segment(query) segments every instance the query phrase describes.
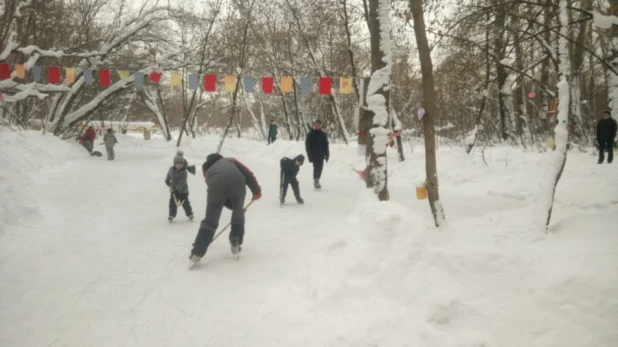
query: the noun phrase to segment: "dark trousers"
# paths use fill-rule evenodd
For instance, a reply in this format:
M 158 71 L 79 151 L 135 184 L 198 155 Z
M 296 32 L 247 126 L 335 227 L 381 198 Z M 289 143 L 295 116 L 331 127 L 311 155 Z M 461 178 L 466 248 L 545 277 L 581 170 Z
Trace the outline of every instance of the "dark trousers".
M 176 194 L 176 198 L 179 202 L 184 200 L 185 201 L 181 204 L 184 210 L 187 217 L 193 215 L 192 206 L 191 208 L 190 202 L 188 198 L 188 194 Z M 169 207 L 169 216 L 174 217 L 176 217 L 177 213 L 177 207 L 176 202 L 174 199 L 174 194 L 170 194 Z
M 605 153 L 603 152 L 607 151 L 608 153 L 608 163 L 612 163 L 613 159 L 613 140 L 605 140 L 603 141 L 599 141 L 599 163 L 603 162 L 605 158 Z
M 274 143 L 276 140 L 276 135 L 269 135 L 268 138 L 268 144 Z
M 237 239 L 239 245 L 242 245 L 244 237 L 244 225 L 245 221 L 244 212 L 244 205 L 245 195 L 221 200 L 215 200 L 208 198 L 205 217 L 201 222 L 199 230 L 193 245 L 192 254 L 202 257 L 206 254 L 208 247 L 212 241 L 219 224 L 221 213 L 227 199 L 231 202 L 232 213 L 231 222 L 231 231 L 229 235 L 229 240 Z
M 322 172 L 324 164 L 324 159 L 313 159 L 313 165 L 314 169 L 313 172 L 313 176 L 314 180 L 317 179 L 319 180 L 321 177 Z
M 281 171 L 281 178 L 282 176 L 281 183 L 281 199 L 284 200 L 287 194 L 288 186 L 291 185 L 293 190 L 294 195 L 297 200 L 301 199 L 299 187 L 299 183 L 296 177 L 292 175 L 286 174 L 285 172 Z

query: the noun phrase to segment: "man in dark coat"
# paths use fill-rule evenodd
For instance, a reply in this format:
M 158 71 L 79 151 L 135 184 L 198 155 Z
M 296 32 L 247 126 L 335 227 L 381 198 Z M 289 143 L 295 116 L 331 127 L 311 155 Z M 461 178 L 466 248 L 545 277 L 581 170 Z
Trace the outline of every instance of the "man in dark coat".
M 192 249 L 190 259 L 192 263 L 197 263 L 205 254 L 209 245 L 212 241 L 219 224 L 221 213 L 224 206 L 232 209 L 231 228 L 229 239 L 233 255 L 241 251 L 245 230 L 244 204 L 247 185 L 253 194 L 253 201 L 261 198 L 261 188 L 252 172 L 245 166 L 234 158 L 226 158 L 216 153 L 208 156 L 202 167 L 207 186 L 207 199 L 206 216 L 202 221 Z
M 304 163 L 305 158 L 302 154 L 292 159 L 286 157 L 282 158 L 280 162 L 281 172 L 281 191 L 280 202 L 281 204 L 285 203 L 285 198 L 287 194 L 288 185 L 291 185 L 296 199 L 299 204 L 304 204 L 304 200 L 301 198 L 300 194 L 299 183 L 296 177 L 299 171 L 300 166 Z
M 278 126 L 273 119 L 272 121 L 271 119 L 271 123 L 269 127 L 268 140 L 268 144 L 274 143 L 278 134 Z
M 598 163 L 603 164 L 605 157 L 603 152 L 608 151 L 608 163 L 612 163 L 613 159 L 613 155 L 614 139 L 617 133 L 617 122 L 612 118 L 609 111 L 605 111 L 603 114 L 603 118 L 598 122 L 596 140 L 598 144 L 599 148 L 599 159 Z
M 325 160 L 327 163 L 329 159 L 329 144 L 327 134 L 321 130 L 321 120 L 316 120 L 313 129 L 306 135 L 306 150 L 308 159 L 310 163 L 313 163 L 314 169 L 313 175 L 314 181 L 314 187 L 318 189 L 321 188 L 320 180 Z

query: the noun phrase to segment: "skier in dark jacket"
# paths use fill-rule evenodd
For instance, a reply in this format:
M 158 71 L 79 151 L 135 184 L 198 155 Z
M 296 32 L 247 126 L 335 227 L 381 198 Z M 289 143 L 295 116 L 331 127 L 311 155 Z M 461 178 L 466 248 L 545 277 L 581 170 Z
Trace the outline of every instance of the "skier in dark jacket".
M 207 186 L 207 197 L 206 216 L 202 221 L 189 258 L 192 263 L 197 263 L 205 254 L 211 242 L 218 227 L 222 210 L 224 206 L 232 209 L 231 228 L 229 239 L 233 254 L 240 253 L 245 231 L 244 204 L 247 185 L 253 194 L 253 201 L 261 198 L 261 188 L 252 172 L 245 166 L 234 158 L 225 158 L 218 154 L 210 154 L 202 167 Z
M 605 157 L 603 152 L 608 151 L 608 163 L 612 163 L 613 159 L 613 155 L 614 139 L 617 133 L 617 122 L 612 118 L 609 111 L 605 111 L 603 114 L 603 118 L 598 122 L 596 140 L 598 144 L 599 148 L 599 159 L 598 163 L 603 164 Z
M 296 199 L 299 204 L 304 204 L 304 200 L 300 197 L 299 183 L 296 177 L 299 171 L 300 166 L 304 163 L 305 158 L 302 154 L 292 159 L 286 157 L 282 158 L 280 162 L 281 172 L 280 203 L 284 205 L 288 187 L 288 185 L 291 185 Z
M 314 187 L 318 189 L 321 188 L 320 181 L 321 176 L 324 164 L 324 159 L 327 163 L 329 159 L 329 144 L 327 134 L 321 130 L 321 120 L 316 120 L 313 129 L 306 135 L 306 150 L 308 159 L 310 163 L 313 163 L 314 169 L 313 175 L 314 181 Z
M 278 134 L 278 126 L 273 119 L 272 121 L 271 119 L 271 123 L 269 127 L 268 142 L 268 144 L 274 143 Z
M 189 190 L 187 182 L 188 173 L 186 167 L 184 167 L 185 162 L 183 157 L 179 156 L 175 156 L 173 160 L 173 165 L 168 171 L 165 181 L 170 190 L 169 211 L 169 215 L 168 219 L 170 223 L 176 217 L 178 205 L 182 205 L 186 215 L 192 221 L 194 217 L 188 196 L 189 196 Z

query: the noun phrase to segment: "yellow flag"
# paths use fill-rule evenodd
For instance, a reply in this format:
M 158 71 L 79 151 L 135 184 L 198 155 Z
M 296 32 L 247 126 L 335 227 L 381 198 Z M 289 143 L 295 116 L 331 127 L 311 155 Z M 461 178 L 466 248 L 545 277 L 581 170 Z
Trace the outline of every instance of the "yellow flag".
M 130 74 L 129 71 L 122 70 L 118 70 L 117 72 L 120 78 L 123 79 L 129 77 Z
M 231 93 L 235 92 L 236 88 L 237 75 L 225 75 L 224 80 L 225 88 L 226 92 Z
M 339 90 L 341 94 L 347 94 L 351 93 L 353 89 L 352 86 L 353 86 L 352 82 L 352 78 L 348 78 L 350 77 L 346 78 L 340 78 L 340 88 Z
M 181 86 L 182 79 L 182 75 L 180 73 L 174 72 L 172 73 L 171 74 L 171 86 L 172 88 L 176 88 Z
M 293 78 L 290 76 L 282 76 L 280 80 L 280 84 L 281 92 L 284 93 L 289 93 L 293 91 Z
M 65 79 L 68 84 L 71 84 L 75 82 L 75 78 L 76 72 L 75 68 L 67 68 L 69 67 L 65 68 Z

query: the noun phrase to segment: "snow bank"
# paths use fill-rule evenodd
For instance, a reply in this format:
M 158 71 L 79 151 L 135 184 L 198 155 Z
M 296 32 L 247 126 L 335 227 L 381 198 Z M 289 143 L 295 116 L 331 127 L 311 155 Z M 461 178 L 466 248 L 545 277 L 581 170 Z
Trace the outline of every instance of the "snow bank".
M 31 131 L 19 132 L 13 132 L 0 128 L 0 183 L 0 232 L 2 232 L 7 226 L 36 221 L 39 216 L 39 207 L 37 203 L 37 196 L 31 193 L 29 189 L 32 185 L 33 177 L 41 171 L 55 168 L 64 164 L 68 161 L 81 157 L 88 157 L 85 149 L 76 143 L 64 141 L 50 135 L 42 136 L 40 132 Z

